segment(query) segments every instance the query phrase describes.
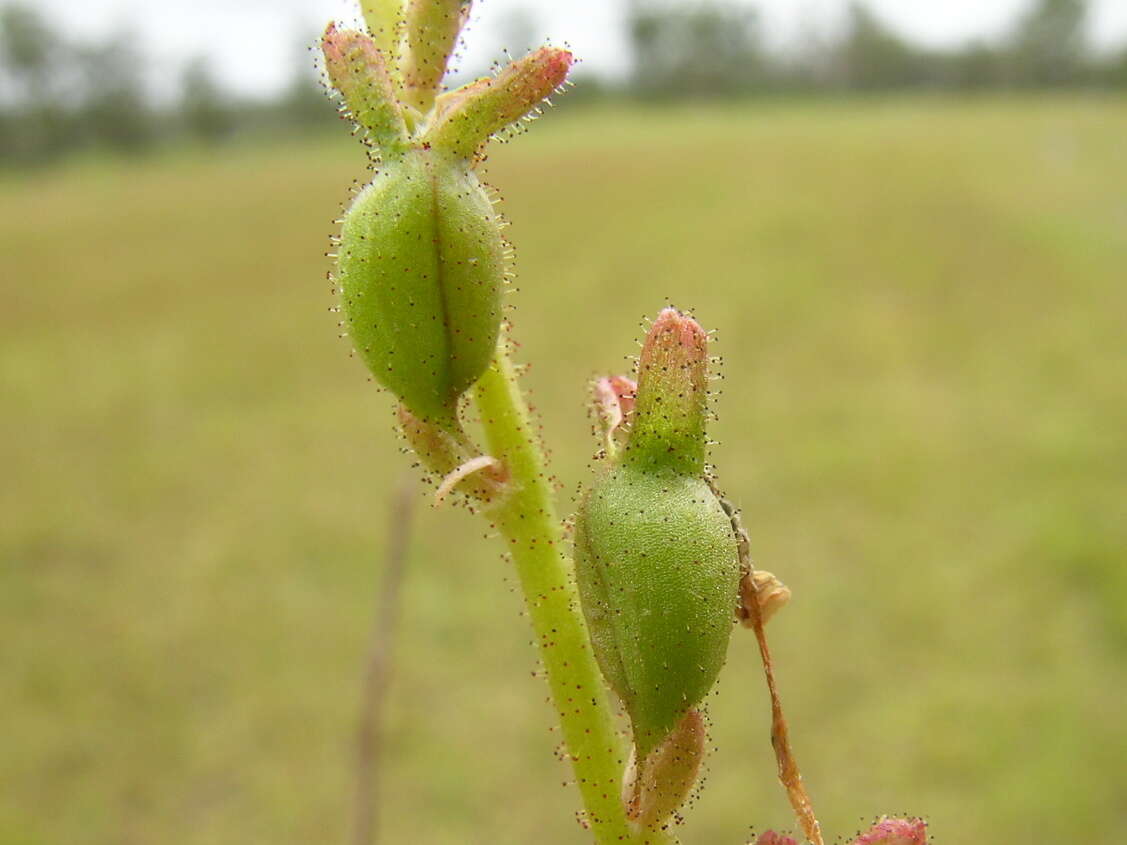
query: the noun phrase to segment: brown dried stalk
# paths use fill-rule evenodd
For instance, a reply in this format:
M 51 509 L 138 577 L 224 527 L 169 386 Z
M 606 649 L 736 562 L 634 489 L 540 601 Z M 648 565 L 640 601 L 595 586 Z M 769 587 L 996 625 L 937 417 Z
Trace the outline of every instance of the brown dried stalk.
M 389 510 L 388 539 L 383 579 L 373 625 L 368 656 L 366 662 L 356 743 L 354 813 L 352 842 L 356 845 L 373 845 L 377 840 L 379 817 L 379 781 L 383 750 L 382 737 L 383 715 L 394 656 L 394 644 L 401 607 L 400 595 L 405 570 L 412 518 L 415 508 L 415 486 L 409 473 L 404 473 L 397 484 Z

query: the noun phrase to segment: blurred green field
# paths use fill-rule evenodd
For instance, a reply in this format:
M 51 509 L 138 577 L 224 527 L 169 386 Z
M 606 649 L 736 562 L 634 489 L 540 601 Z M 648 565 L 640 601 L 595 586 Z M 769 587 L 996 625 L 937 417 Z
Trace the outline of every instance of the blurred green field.
M 830 840 L 882 811 L 927 814 L 936 843 L 1121 843 L 1127 811 L 1127 109 L 1115 100 L 933 100 L 560 112 L 492 156 L 487 177 L 504 194 L 520 269 L 515 327 L 568 509 L 595 450 L 582 401 L 588 376 L 625 367 L 643 318 L 671 300 L 716 330 L 724 361 L 714 458 L 752 533 L 756 559 L 792 586 L 796 599 L 771 627 L 796 749 Z M 391 486 L 407 462 L 392 431 L 391 406 L 337 339 L 323 254 L 349 181 L 364 174 L 361 150 L 343 133 L 333 140 L 123 163 L 95 162 L 0 182 L 0 462 L 4 477 L 0 526 L 0 843 L 341 843 L 351 804 L 351 744 Z M 551 751 L 557 742 L 520 603 L 497 543 L 468 514 L 422 509 L 409 568 L 398 672 L 391 698 L 384 841 L 430 843 L 581 843 L 577 795 Z M 683 836 L 686 843 L 742 843 L 753 829 L 792 825 L 767 741 L 768 713 L 753 639 L 738 630 L 711 711 L 716 752 Z

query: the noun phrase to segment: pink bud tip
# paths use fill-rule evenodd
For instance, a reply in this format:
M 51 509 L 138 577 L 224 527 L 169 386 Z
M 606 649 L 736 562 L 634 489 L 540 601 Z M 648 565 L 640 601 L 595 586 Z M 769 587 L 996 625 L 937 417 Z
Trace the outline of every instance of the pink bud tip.
M 886 817 L 877 822 L 871 829 L 854 840 L 853 845 L 927 845 L 927 830 L 926 822 L 919 818 L 909 819 L 891 819 Z
M 370 37 L 363 32 L 338 28 L 334 22 L 329 22 L 322 38 L 322 48 L 326 61 L 326 66 L 333 82 L 347 97 L 359 83 L 368 68 L 377 66 L 382 70 L 384 60 Z
M 369 132 L 372 140 L 387 151 L 402 147 L 407 141 L 406 132 L 386 64 L 386 59 L 370 36 L 360 31 L 338 28 L 331 22 L 326 29 L 321 43 L 326 69 L 333 86 L 340 92 L 353 118 Z
M 533 112 L 562 85 L 573 62 L 573 56 L 568 50 L 545 47 L 512 62 L 495 76 L 483 78 L 440 96 L 437 102 L 438 118 L 427 132 L 427 139 L 437 147 L 449 149 L 459 155 L 470 156 L 490 136 Z
M 703 361 L 707 352 L 707 334 L 699 324 L 690 316 L 684 314 L 673 308 L 665 308 L 659 314 L 652 324 L 643 347 L 642 358 L 643 368 L 648 351 L 652 355 L 660 349 L 669 350 L 681 346 L 680 356 Z
M 499 87 L 507 91 L 507 97 L 502 109 L 507 123 L 515 120 L 532 109 L 539 103 L 548 97 L 566 80 L 567 74 L 573 62 L 573 55 L 569 51 L 557 48 L 543 47 L 526 56 L 513 62 L 496 77 L 495 82 Z
M 780 834 L 772 830 L 763 833 L 756 841 L 755 845 L 799 845 L 794 838 Z
M 640 378 L 645 378 L 649 374 L 663 381 L 670 380 L 676 383 L 676 377 L 671 377 L 670 372 L 677 369 L 682 372 L 681 380 L 703 397 L 707 389 L 707 333 L 691 316 L 685 315 L 673 308 L 665 308 L 657 316 L 645 338 L 640 358 Z
M 570 69 L 574 62 L 574 55 L 568 50 L 556 48 L 542 47 L 534 54 L 538 60 L 536 65 L 539 70 L 542 90 L 553 90 L 564 82 Z

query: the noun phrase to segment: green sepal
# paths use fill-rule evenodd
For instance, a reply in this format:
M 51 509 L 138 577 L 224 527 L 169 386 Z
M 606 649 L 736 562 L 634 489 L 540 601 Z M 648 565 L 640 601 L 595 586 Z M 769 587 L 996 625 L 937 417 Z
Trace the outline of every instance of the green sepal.
M 404 101 L 424 115 L 433 105 L 459 34 L 469 16 L 472 0 L 407 0 L 404 49 L 400 64 L 401 79 Z
M 368 31 L 376 46 L 387 59 L 388 73 L 393 79 L 397 78 L 401 43 L 405 20 L 404 0 L 361 0 L 361 9 Z

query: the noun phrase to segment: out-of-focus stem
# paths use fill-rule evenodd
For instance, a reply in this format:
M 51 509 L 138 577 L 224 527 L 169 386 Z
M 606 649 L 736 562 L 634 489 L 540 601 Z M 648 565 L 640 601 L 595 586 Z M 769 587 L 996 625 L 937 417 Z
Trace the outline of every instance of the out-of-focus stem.
M 555 510 L 546 462 L 503 337 L 492 365 L 476 385 L 476 398 L 490 453 L 504 463 L 510 476 L 511 492 L 497 507 L 489 511 L 509 550 L 517 572 L 569 756 L 586 810 L 586 821 L 599 845 L 630 843 L 637 845 L 670 845 L 677 840 L 665 831 L 636 831 L 627 819 L 620 795 L 626 753 L 590 643 L 574 579 L 572 562 L 565 553 L 562 527 Z
M 379 788 L 383 748 L 382 739 L 383 715 L 393 663 L 394 644 L 401 608 L 401 590 L 406 565 L 416 490 L 411 478 L 405 473 L 397 485 L 388 520 L 388 544 L 383 576 L 365 671 L 356 747 L 356 776 L 352 843 L 356 845 L 372 845 L 377 842 L 380 805 Z

